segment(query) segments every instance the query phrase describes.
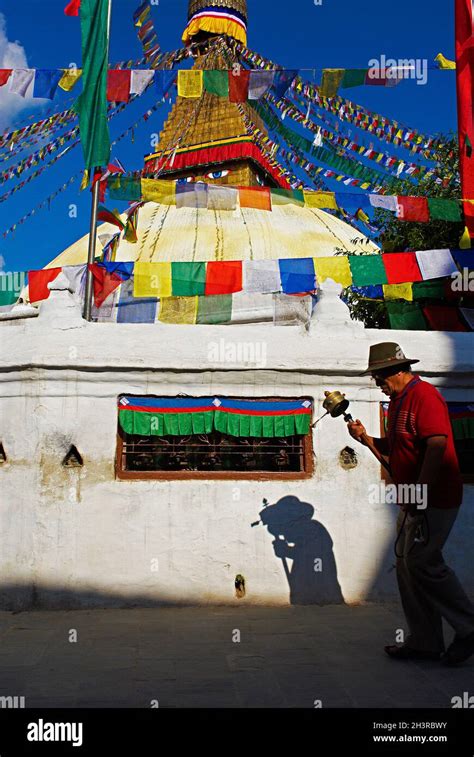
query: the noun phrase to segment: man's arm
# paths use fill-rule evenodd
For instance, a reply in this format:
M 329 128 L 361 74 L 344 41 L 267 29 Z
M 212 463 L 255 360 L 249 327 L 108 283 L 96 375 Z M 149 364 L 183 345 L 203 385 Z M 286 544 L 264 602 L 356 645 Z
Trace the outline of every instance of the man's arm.
M 365 434 L 367 438 L 383 456 L 388 457 L 389 455 L 389 443 L 387 438 L 382 438 L 372 437 L 367 434 L 366 429 L 358 418 L 356 421 L 348 424 L 348 429 L 351 437 L 365 445 L 361 437 Z
M 438 482 L 440 468 L 445 452 L 447 444 L 447 437 L 442 435 L 437 435 L 426 438 L 426 449 L 421 470 L 418 479 L 418 484 L 425 485 L 432 487 Z

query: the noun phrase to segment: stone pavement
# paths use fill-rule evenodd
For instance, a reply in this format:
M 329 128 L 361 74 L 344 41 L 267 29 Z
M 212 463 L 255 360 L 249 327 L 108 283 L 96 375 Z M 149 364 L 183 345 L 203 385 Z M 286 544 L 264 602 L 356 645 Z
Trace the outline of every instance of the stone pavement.
M 267 608 L 241 605 L 237 607 L 165 608 L 120 610 L 42 611 L 17 613 L 0 612 L 0 696 L 25 696 L 27 707 L 150 707 L 154 699 L 162 707 L 299 707 L 312 708 L 319 699 L 324 707 L 415 707 L 450 708 L 452 697 L 474 692 L 474 660 L 455 670 L 432 663 L 395 662 L 384 655 L 382 645 L 394 642 L 396 630 L 404 627 L 400 610 L 395 604 L 374 604 L 351 607 L 345 605 Z M 77 643 L 71 643 L 71 630 L 77 630 Z

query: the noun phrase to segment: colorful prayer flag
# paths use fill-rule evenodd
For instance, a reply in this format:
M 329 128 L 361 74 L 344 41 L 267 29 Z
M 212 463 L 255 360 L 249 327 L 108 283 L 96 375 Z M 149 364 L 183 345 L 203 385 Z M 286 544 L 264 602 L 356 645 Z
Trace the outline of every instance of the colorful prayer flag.
M 171 263 L 166 262 L 160 263 L 152 263 L 136 262 L 134 269 L 134 298 L 153 297 L 160 298 L 171 297 L 172 293 Z
M 250 71 L 241 68 L 237 74 L 232 71 L 228 71 L 229 89 L 229 101 L 235 103 L 243 103 L 247 101 L 249 94 L 249 87 Z
M 81 0 L 71 0 L 67 5 L 64 10 L 64 14 L 71 17 L 77 17 L 79 14 L 81 4 Z
M 61 272 L 62 268 L 52 268 L 35 271 L 28 271 L 28 281 L 29 299 L 31 303 L 34 303 L 42 301 L 48 298 L 50 294 L 50 290 L 48 288 L 48 284 L 55 280 Z
M 271 202 L 271 190 L 267 187 L 239 187 L 239 192 L 240 208 L 252 208 L 262 210 L 271 211 L 272 207 Z
M 278 264 L 278 260 L 248 260 L 244 262 L 243 271 L 243 291 L 248 294 L 259 293 L 273 293 L 281 291 L 281 286 L 280 269 Z
M 62 77 L 62 71 L 55 69 L 51 70 L 43 69 L 37 69 L 35 74 L 33 94 L 33 98 L 39 98 L 54 99 L 54 96 L 58 87 L 59 82 Z
M 388 284 L 387 275 L 381 255 L 375 254 L 368 255 L 349 255 L 349 263 L 354 286 L 365 286 L 375 284 Z
M 229 97 L 229 80 L 228 71 L 224 70 L 206 70 L 204 73 L 204 88 L 209 93 L 221 97 Z
M 210 261 L 207 265 L 205 291 L 205 295 L 216 295 L 231 294 L 242 290 L 242 261 L 224 261 L 220 262 Z
M 444 220 L 454 222 L 461 222 L 462 218 L 460 204 L 457 200 L 453 200 L 441 198 L 428 198 L 428 203 L 430 220 Z
M 203 88 L 203 70 L 178 70 L 178 96 L 184 98 L 199 98 L 202 96 Z
M 425 197 L 414 197 L 398 196 L 397 218 L 403 221 L 422 222 L 429 222 L 429 213 L 428 202 Z
M 286 294 L 297 294 L 307 292 L 312 292 L 316 290 L 316 279 L 314 267 L 314 263 L 312 258 L 300 258 L 298 259 L 280 259 L 279 263 L 282 291 Z
M 71 69 L 63 69 L 63 74 L 59 82 L 59 87 L 64 90 L 68 92 L 72 90 L 83 74 L 82 69 L 69 68 Z
M 416 256 L 423 280 L 433 279 L 450 276 L 454 273 L 457 273 L 457 267 L 449 249 L 441 250 L 417 251 Z
M 172 272 L 172 293 L 174 297 L 191 297 L 197 295 L 204 295 L 206 287 L 206 264 L 203 262 L 196 263 L 192 262 L 172 262 L 171 268 Z
M 349 287 L 352 283 L 352 276 L 348 258 L 345 256 L 333 256 L 335 257 L 314 258 L 314 263 L 316 276 L 319 283 L 323 282 L 329 278 L 337 283 L 341 284 L 344 288 Z
M 399 284 L 409 282 L 422 281 L 422 275 L 418 266 L 416 254 L 413 252 L 404 252 L 402 253 L 391 253 L 383 254 L 382 257 L 386 272 L 388 284 Z
M 460 316 L 458 309 L 452 306 L 440 305 L 426 305 L 423 309 L 423 313 L 431 329 L 438 331 L 455 332 L 465 332 L 469 330 Z
M 274 72 L 270 71 L 250 70 L 249 85 L 248 100 L 257 100 L 263 97 L 272 86 L 274 79 Z
M 427 325 L 420 304 L 413 302 L 403 302 L 387 301 L 386 306 L 391 328 L 397 330 L 427 330 Z
M 107 78 L 107 99 L 111 102 L 129 102 L 130 97 L 131 79 L 131 70 L 127 69 L 122 70 L 109 70 Z
M 152 70 L 136 70 L 132 69 L 131 73 L 130 90 L 130 94 L 142 95 L 150 83 L 154 78 L 155 72 Z
M 305 206 L 309 208 L 326 209 L 330 209 L 337 210 L 338 208 L 334 192 L 318 192 L 303 190 Z

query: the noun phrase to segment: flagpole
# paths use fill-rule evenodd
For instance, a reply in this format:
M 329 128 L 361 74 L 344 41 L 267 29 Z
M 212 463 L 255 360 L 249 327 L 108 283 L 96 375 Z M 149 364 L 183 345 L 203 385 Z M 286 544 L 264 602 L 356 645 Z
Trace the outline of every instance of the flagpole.
M 89 237 L 88 250 L 88 263 L 86 277 L 85 298 L 83 316 L 86 321 L 91 321 L 93 286 L 93 276 L 89 266 L 94 263 L 96 252 L 96 241 L 97 229 L 98 211 L 100 188 L 100 181 L 97 180 L 92 189 L 92 198 Z M 108 0 L 107 42 L 107 69 L 109 58 L 111 20 L 112 0 Z M 96 167 L 93 172 L 94 177 L 99 167 Z

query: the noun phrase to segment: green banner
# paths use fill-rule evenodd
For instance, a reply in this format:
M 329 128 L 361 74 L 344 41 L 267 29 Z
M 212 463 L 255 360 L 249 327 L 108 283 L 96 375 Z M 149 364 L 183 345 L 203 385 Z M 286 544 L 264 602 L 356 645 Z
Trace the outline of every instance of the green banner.
M 79 116 L 80 136 L 83 149 L 85 166 L 88 170 L 107 165 L 110 158 L 110 139 L 107 118 L 107 81 L 108 59 L 108 18 L 109 0 L 82 0 L 80 14 L 81 18 L 83 83 L 83 91 L 75 105 L 75 109 Z
M 119 417 L 121 427 L 127 434 L 145 436 L 172 436 L 211 433 L 214 429 L 228 435 L 243 438 L 264 438 L 285 437 L 297 435 L 305 435 L 309 433 L 311 418 L 309 414 L 303 414 L 271 416 L 248 415 L 244 413 L 229 413 L 222 411 L 190 412 L 176 413 L 156 413 L 138 412 L 131 410 L 120 410 Z

